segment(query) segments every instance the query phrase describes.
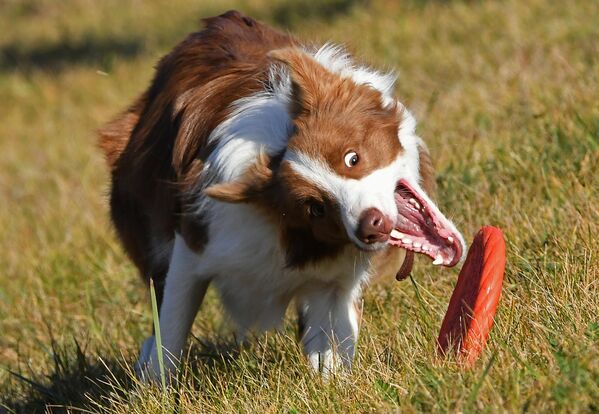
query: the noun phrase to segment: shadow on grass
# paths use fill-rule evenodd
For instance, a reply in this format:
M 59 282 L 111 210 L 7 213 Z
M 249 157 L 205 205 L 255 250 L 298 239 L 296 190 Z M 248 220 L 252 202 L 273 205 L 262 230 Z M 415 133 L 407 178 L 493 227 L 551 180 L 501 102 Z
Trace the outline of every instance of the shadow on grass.
M 359 6 L 367 6 L 370 0 L 326 0 L 322 1 L 300 0 L 283 3 L 272 11 L 271 18 L 278 26 L 285 28 L 292 29 L 300 25 L 307 20 L 317 20 L 330 22 L 341 16 L 349 14 L 354 7 Z
M 372 0 L 323 0 L 319 1 L 307 0 L 296 0 L 283 3 L 275 8 L 270 14 L 270 19 L 280 27 L 287 29 L 293 29 L 300 26 L 307 21 L 318 21 L 331 22 L 340 17 L 350 14 L 354 8 L 359 7 L 366 9 L 370 6 Z M 409 0 L 401 3 L 402 7 L 423 7 L 429 4 L 450 4 L 455 2 L 455 0 Z M 461 0 L 467 3 L 474 3 L 480 0 Z
M 73 347 L 61 346 L 52 341 L 52 372 L 45 374 L 39 374 L 23 372 L 9 371 L 15 384 L 0 400 L 0 413 L 57 413 L 66 412 L 70 409 L 90 409 L 93 401 L 97 401 L 110 394 L 128 389 L 132 383 L 130 376 L 124 368 L 122 362 L 112 359 L 92 361 L 76 340 Z
M 72 40 L 66 39 L 58 43 L 42 44 L 32 47 L 24 47 L 20 45 L 11 44 L 0 47 L 0 71 L 22 71 L 27 72 L 35 69 L 45 71 L 59 71 L 72 66 L 97 66 L 102 69 L 109 69 L 116 59 L 130 59 L 142 53 L 144 49 L 143 42 L 139 39 L 100 38 L 88 35 L 78 40 Z
M 99 411 L 100 406 L 104 408 L 109 407 L 111 401 L 128 399 L 127 394 L 140 383 L 132 377 L 132 369 L 127 367 L 127 362 L 110 357 L 106 358 L 96 355 L 91 355 L 75 340 L 72 346 L 58 344 L 52 340 L 52 371 L 45 374 L 35 374 L 32 369 L 28 372 L 9 370 L 14 385 L 0 397 L 0 413 L 34 414 Z M 194 371 L 200 370 L 215 380 L 219 376 L 234 369 L 234 361 L 239 357 L 240 347 L 233 342 L 211 343 L 197 338 L 192 342 L 186 362 L 181 365 Z

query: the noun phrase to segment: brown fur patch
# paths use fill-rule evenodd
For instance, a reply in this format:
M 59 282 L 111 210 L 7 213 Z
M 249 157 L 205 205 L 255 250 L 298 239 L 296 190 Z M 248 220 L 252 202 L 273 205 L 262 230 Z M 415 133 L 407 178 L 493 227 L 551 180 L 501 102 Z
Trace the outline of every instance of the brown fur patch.
M 130 136 L 136 124 L 138 123 L 140 114 L 146 103 L 146 98 L 145 94 L 136 100 L 136 101 L 129 109 L 101 128 L 98 132 L 99 138 L 98 145 L 105 154 L 108 163 L 111 169 L 114 167 L 118 159 L 128 143 Z
M 288 67 L 292 81 L 292 91 L 291 108 L 297 133 L 289 142 L 289 148 L 321 160 L 342 176 L 358 179 L 389 164 L 396 159 L 402 149 L 397 135 L 399 124 L 398 108 L 394 106 L 389 108 L 382 107 L 381 93 L 369 86 L 356 84 L 350 79 L 328 71 L 310 56 L 297 49 L 284 49 L 271 52 L 270 56 Z M 360 160 L 354 167 L 348 167 L 344 161 L 345 155 L 351 151 L 356 152 Z
M 214 199 L 225 202 L 234 203 L 244 203 L 258 200 L 259 198 L 263 197 L 268 187 L 272 185 L 273 173 L 270 165 L 271 159 L 266 153 L 261 152 L 256 161 L 237 181 L 217 184 L 211 186 L 204 190 L 204 194 Z
M 419 171 L 421 178 L 421 184 L 423 188 L 426 192 L 429 197 L 434 198 L 436 190 L 435 172 L 429 152 L 426 146 L 420 145 L 418 146 L 419 158 Z
M 338 203 L 331 195 L 316 186 L 292 170 L 288 163 L 283 162 L 278 173 L 274 197 L 279 200 L 282 217 L 281 223 L 282 239 L 287 251 L 287 262 L 289 266 L 299 267 L 338 254 L 344 246 L 348 244 L 349 240 L 342 222 Z M 322 216 L 312 216 L 311 209 L 315 204 L 321 207 L 323 212 Z
M 189 248 L 197 252 L 201 252 L 208 241 L 208 225 L 201 217 L 185 216 L 181 219 L 180 228 L 180 233 Z

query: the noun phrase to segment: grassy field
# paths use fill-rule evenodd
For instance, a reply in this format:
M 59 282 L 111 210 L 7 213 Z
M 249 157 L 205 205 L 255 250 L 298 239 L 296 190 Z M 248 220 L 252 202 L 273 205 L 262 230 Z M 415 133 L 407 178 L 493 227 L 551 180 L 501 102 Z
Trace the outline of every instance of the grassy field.
M 0 385 L 0 413 L 62 412 L 151 413 L 172 412 L 474 412 L 599 412 L 599 2 L 512 1 L 370 1 L 330 0 L 326 2 L 247 0 L 234 1 L 0 0 Z M 377 284 L 367 289 L 358 355 L 351 375 L 335 377 L 327 383 L 309 373 L 296 344 L 291 316 L 282 331 L 258 338 L 245 350 L 230 350 L 231 329 L 211 291 L 197 321 L 180 387 L 166 392 L 139 384 L 129 375 L 141 341 L 151 330 L 152 317 L 147 294 L 118 243 L 108 220 L 106 167 L 95 145 L 94 130 L 123 108 L 149 83 L 155 61 L 188 32 L 199 27 L 199 19 L 234 7 L 308 38 L 346 43 L 363 61 L 400 71 L 397 94 L 419 118 L 419 132 L 429 144 L 438 170 L 438 201 L 469 239 L 482 224 L 495 224 L 505 231 L 509 253 L 503 295 L 487 352 L 472 370 L 462 370 L 453 362 L 435 357 L 435 338 L 457 275 L 457 270 L 438 269 L 419 259 L 413 280 Z

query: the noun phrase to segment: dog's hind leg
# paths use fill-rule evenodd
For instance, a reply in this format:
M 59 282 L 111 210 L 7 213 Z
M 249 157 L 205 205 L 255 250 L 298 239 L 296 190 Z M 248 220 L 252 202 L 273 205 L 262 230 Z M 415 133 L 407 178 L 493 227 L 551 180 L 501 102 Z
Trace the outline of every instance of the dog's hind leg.
M 198 272 L 200 257 L 188 247 L 182 237 L 176 235 L 171 261 L 164 287 L 164 295 L 159 318 L 165 371 L 170 375 L 178 366 L 187 337 L 198 310 L 202 302 L 210 281 L 201 277 Z M 154 337 L 150 337 L 143 344 L 136 367 L 137 374 L 144 380 L 158 381 L 160 377 L 160 368 L 157 355 L 157 349 Z

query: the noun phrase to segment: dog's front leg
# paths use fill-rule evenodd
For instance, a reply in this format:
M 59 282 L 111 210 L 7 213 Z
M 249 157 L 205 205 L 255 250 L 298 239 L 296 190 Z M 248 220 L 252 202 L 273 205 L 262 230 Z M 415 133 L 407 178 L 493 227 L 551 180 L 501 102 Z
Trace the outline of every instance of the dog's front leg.
M 306 355 L 312 368 L 326 376 L 340 366 L 350 368 L 354 356 L 356 343 L 358 335 L 358 315 L 355 305 L 356 295 L 352 292 L 342 292 L 336 289 L 326 289 L 312 292 L 304 295 L 298 300 L 298 313 L 300 329 L 300 338 Z
M 209 280 L 202 279 L 197 273 L 199 258 L 197 254 L 188 248 L 184 240 L 177 234 L 175 241 L 171 260 L 165 283 L 164 295 L 159 318 L 163 352 L 164 366 L 167 378 L 178 366 L 189 331 L 209 285 Z M 157 350 L 154 335 L 144 342 L 136 368 L 138 375 L 144 380 L 158 381 L 160 377 L 160 368 L 157 355 Z

